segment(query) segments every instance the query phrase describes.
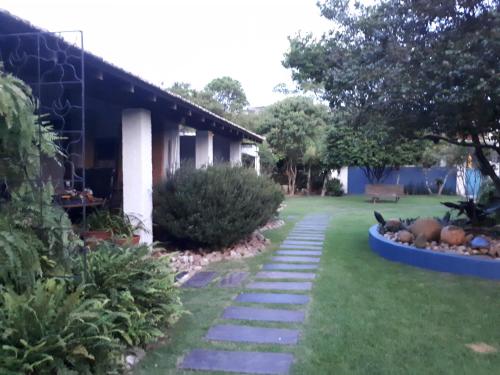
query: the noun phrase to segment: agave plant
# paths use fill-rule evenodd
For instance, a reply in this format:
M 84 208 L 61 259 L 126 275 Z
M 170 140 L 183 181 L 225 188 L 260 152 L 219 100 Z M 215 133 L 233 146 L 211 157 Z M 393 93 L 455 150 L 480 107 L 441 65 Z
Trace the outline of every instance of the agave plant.
M 483 223 L 489 218 L 496 213 L 500 211 L 500 202 L 498 201 L 493 203 L 489 205 L 485 205 L 480 203 L 476 203 L 473 199 L 469 199 L 464 201 L 460 201 L 456 203 L 452 202 L 441 202 L 441 204 L 453 210 L 458 211 L 457 216 L 466 215 L 469 224 L 476 225 Z

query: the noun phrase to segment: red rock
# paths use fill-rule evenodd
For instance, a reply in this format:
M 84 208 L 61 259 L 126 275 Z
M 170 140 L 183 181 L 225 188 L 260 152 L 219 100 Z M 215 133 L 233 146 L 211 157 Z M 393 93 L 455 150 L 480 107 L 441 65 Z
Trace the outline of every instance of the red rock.
M 410 232 L 416 237 L 423 236 L 428 241 L 439 240 L 442 226 L 436 219 L 430 218 L 424 218 L 422 219 L 417 219 L 410 227 Z
M 465 231 L 461 228 L 457 226 L 450 225 L 443 228 L 440 233 L 440 237 L 441 241 L 450 245 L 463 245 L 466 241 L 466 236 Z

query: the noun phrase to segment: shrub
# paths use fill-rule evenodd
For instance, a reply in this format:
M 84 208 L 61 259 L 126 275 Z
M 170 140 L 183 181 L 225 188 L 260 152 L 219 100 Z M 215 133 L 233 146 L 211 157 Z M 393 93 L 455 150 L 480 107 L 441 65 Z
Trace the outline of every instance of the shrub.
M 118 247 L 110 243 L 103 242 L 96 249 L 87 255 L 86 280 L 86 292 L 89 297 L 109 300 L 107 308 L 119 315 L 112 332 L 127 345 L 141 345 L 152 341 L 163 335 L 162 329 L 176 320 L 182 311 L 177 289 L 174 285 L 174 276 L 169 267 L 167 258 L 153 258 L 148 255 L 148 246 L 143 246 L 126 248 Z M 82 268 L 76 272 L 85 272 Z
M 329 180 L 328 179 L 326 187 L 327 195 L 332 196 L 342 196 L 344 193 L 342 184 L 340 180 L 336 178 L 334 178 Z
M 184 244 L 206 246 L 211 248 L 228 246 L 240 240 L 268 221 L 275 213 L 283 199 L 283 195 L 278 186 L 267 177 L 257 176 L 254 171 L 239 167 L 232 167 L 225 165 L 210 167 L 206 169 L 181 169 L 177 171 L 173 178 L 155 190 L 154 219 L 160 235 L 179 241 Z
M 68 290 L 71 286 L 63 281 L 51 279 L 36 282 L 34 288 L 19 294 L 9 289 L 3 289 L 0 294 L 0 330 L 2 334 L 2 345 L 0 349 L 0 374 L 18 374 L 22 373 L 33 374 L 103 374 L 119 368 L 122 348 L 118 341 L 111 336 L 117 315 L 106 309 L 107 299 L 84 298 L 83 288 Z

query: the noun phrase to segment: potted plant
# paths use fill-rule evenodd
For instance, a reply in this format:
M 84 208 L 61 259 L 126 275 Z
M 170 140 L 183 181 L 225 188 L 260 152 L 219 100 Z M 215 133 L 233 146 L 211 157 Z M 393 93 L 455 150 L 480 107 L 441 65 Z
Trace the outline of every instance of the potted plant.
M 135 233 L 140 230 L 144 231 L 145 229 L 144 223 L 138 218 L 134 215 L 130 215 L 120 212 L 113 216 L 113 224 L 112 228 L 113 236 L 113 240 L 116 244 L 121 246 L 126 245 L 138 245 L 140 241 L 140 235 Z
M 113 234 L 111 226 L 112 219 L 111 218 L 111 213 L 107 210 L 100 209 L 96 210 L 87 217 L 87 231 L 80 233 L 85 240 L 89 239 L 100 240 L 110 240 Z

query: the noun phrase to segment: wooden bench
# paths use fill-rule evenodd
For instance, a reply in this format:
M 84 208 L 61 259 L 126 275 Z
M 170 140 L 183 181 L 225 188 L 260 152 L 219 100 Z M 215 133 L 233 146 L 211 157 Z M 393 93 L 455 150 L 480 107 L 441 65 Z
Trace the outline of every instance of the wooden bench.
M 397 203 L 402 195 L 404 195 L 404 186 L 396 184 L 366 184 L 365 187 L 365 193 L 371 200 L 374 203 L 384 198 L 387 199 L 394 199 Z

